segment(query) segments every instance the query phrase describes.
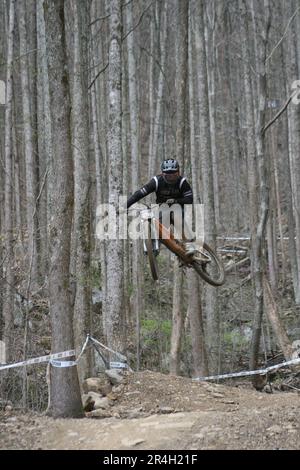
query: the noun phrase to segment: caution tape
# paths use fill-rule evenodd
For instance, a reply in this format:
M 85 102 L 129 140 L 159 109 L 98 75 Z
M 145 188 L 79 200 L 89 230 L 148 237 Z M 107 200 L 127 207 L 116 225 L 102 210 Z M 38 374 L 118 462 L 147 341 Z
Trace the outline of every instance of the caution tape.
M 109 364 L 111 369 L 119 369 L 128 368 L 128 364 L 123 362 L 110 362 L 110 364 Z
M 120 362 L 110 362 L 110 368 L 117 368 L 121 369 L 123 368 L 127 368 L 131 370 L 127 363 L 127 358 L 122 354 L 109 348 L 101 343 L 97 340 L 88 334 L 85 341 L 83 345 L 80 353 L 75 361 L 62 361 L 58 360 L 61 359 L 72 356 L 76 356 L 76 350 L 71 350 L 30 359 L 12 364 L 0 365 L 0 371 L 6 369 L 7 369 L 25 366 L 27 365 L 38 364 L 45 362 L 49 362 L 53 367 L 61 368 L 72 367 L 77 365 L 82 356 L 86 349 L 89 342 L 97 344 L 106 350 L 116 355 L 120 360 Z
M 120 360 L 119 362 L 115 361 L 113 361 L 108 364 L 110 369 L 126 369 L 131 372 L 133 372 L 127 362 L 127 357 L 120 353 L 106 346 L 91 336 L 89 336 L 89 340 L 96 345 L 100 346 L 102 348 L 107 351 L 108 351 L 118 357 Z
M 0 366 L 0 370 L 8 369 L 18 367 L 34 364 L 39 364 L 44 362 L 48 362 L 57 359 L 59 359 L 67 357 L 75 356 L 75 350 L 70 350 L 62 352 L 61 352 L 44 356 L 36 357 L 38 358 L 33 358 L 23 361 L 11 364 L 8 364 Z M 69 361 L 64 361 L 64 362 L 68 362 Z
M 291 365 L 295 365 L 300 364 L 300 358 L 296 358 L 298 359 L 294 359 L 276 365 L 270 366 L 264 369 L 260 369 L 251 371 L 244 371 L 240 372 L 223 374 L 219 375 L 206 376 L 193 378 L 192 381 L 198 381 L 196 382 L 204 381 L 224 379 L 228 378 L 248 376 L 259 375 L 264 375 L 273 370 L 276 370 Z
M 73 367 L 73 366 L 77 365 L 78 361 L 79 360 L 73 361 L 61 361 L 53 360 L 54 359 L 50 360 L 50 364 L 54 367 L 61 368 L 69 367 Z
M 127 357 L 122 354 L 116 351 L 115 351 L 101 343 L 93 337 L 89 336 L 89 339 L 96 344 L 97 344 L 104 349 L 110 352 L 119 357 L 122 361 L 127 362 Z
M 83 345 L 80 353 L 77 358 L 77 363 L 78 363 L 86 348 L 90 340 L 90 336 L 88 333 L 85 341 Z
M 59 368 L 63 368 L 76 366 L 79 362 L 82 356 L 85 351 L 90 340 L 90 335 L 88 334 L 85 341 L 83 345 L 80 353 L 75 361 L 59 361 L 52 359 L 50 360 L 50 364 L 54 367 Z

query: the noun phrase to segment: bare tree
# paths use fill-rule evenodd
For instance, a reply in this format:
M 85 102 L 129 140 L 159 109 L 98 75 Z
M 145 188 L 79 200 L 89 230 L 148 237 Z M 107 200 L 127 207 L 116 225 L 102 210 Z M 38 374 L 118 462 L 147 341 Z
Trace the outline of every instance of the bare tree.
M 47 64 L 46 46 L 45 25 L 43 13 L 43 0 L 38 0 L 36 4 L 37 40 L 37 126 L 38 134 L 37 138 L 39 169 L 39 199 L 38 203 L 39 231 L 40 240 L 39 241 L 40 252 L 39 261 L 40 265 L 39 267 L 40 273 L 44 276 L 47 270 L 48 260 L 48 231 L 47 226 L 48 222 L 47 205 L 47 201 L 48 193 L 52 193 L 48 183 L 47 177 L 49 165 L 51 158 L 51 129 L 49 95 L 49 86 Z
M 188 305 L 188 315 L 190 326 L 190 332 L 192 345 L 193 363 L 193 372 L 195 376 L 204 376 L 208 375 L 208 361 L 206 349 L 204 328 L 201 304 L 201 289 L 199 277 L 194 271 L 190 270 L 188 274 L 188 294 L 189 298 Z
M 38 271 L 37 254 L 37 218 L 36 209 L 37 189 L 36 166 L 35 161 L 36 155 L 34 151 L 32 121 L 34 114 L 31 110 L 28 61 L 27 50 L 26 18 L 25 13 L 25 3 L 19 0 L 18 5 L 19 26 L 20 44 L 20 68 L 22 95 L 23 121 L 24 131 L 24 148 L 26 176 L 26 200 L 28 243 L 28 263 L 30 274 L 29 276 L 36 282 L 38 278 L 37 275 Z
M 72 3 L 74 16 L 74 74 L 72 96 L 72 124 L 73 130 L 72 139 L 74 162 L 74 218 L 75 244 L 74 255 L 76 259 L 75 264 L 76 292 L 74 310 L 74 323 L 75 345 L 79 352 L 87 334 L 91 332 L 91 316 L 90 307 L 91 299 L 90 276 L 90 249 L 91 245 L 90 222 L 90 184 L 89 151 L 89 119 L 87 93 L 87 61 L 88 57 L 87 36 L 88 19 L 87 4 L 76 0 Z M 89 354 L 85 354 L 79 366 L 80 381 L 91 375 L 91 367 Z
M 11 0 L 9 10 L 9 19 L 7 45 L 6 91 L 5 129 L 5 144 L 4 148 L 5 160 L 5 189 L 4 212 L 4 226 L 6 234 L 5 249 L 5 273 L 6 283 L 3 304 L 4 332 L 3 337 L 5 344 L 7 362 L 11 361 L 12 355 L 13 327 L 14 315 L 14 293 L 13 288 L 14 284 L 13 261 L 13 168 L 12 141 L 12 99 L 13 59 L 14 31 L 15 7 L 15 1 Z
M 298 235 L 300 232 L 300 213 L 299 209 L 300 197 L 300 193 L 298 180 L 300 176 L 300 160 L 299 156 L 300 150 L 300 139 L 299 135 L 300 127 L 300 117 L 299 106 L 292 105 L 288 108 L 289 150 L 289 160 L 288 164 L 290 168 L 290 181 L 291 197 L 293 212 L 293 217 L 296 235 L 294 243 L 295 243 L 295 259 L 290 261 L 296 270 L 297 274 L 294 273 L 294 278 L 297 278 L 295 293 L 296 302 L 300 303 L 300 238 Z M 288 38 L 285 59 L 287 66 L 286 72 L 288 80 L 292 83 L 298 78 L 300 65 L 297 60 L 300 56 L 297 56 L 297 44 L 299 48 L 299 39 L 297 35 L 298 30 L 294 24 Z M 289 14 L 295 11 L 295 4 L 291 2 L 291 7 L 289 10 Z
M 120 191 L 122 187 L 122 140 L 121 117 L 121 33 L 122 29 L 121 16 L 121 5 L 120 0 L 109 0 L 108 5 L 110 30 L 109 37 L 109 58 L 108 81 L 108 139 L 107 143 L 108 147 L 109 170 L 109 190 L 108 201 L 116 208 L 118 207 Z M 125 346 L 123 316 L 124 311 L 123 282 L 123 271 L 122 240 L 118 240 L 118 232 L 119 224 L 117 219 L 116 224 L 117 236 L 116 240 L 108 240 L 106 257 L 107 261 L 107 287 L 105 303 L 106 314 L 105 318 L 106 322 L 106 331 L 108 343 L 110 347 L 123 352 Z
M 152 177 L 155 172 L 155 168 L 157 167 L 157 158 L 159 133 L 162 116 L 163 100 L 163 95 L 165 84 L 165 78 L 164 73 L 166 61 L 167 45 L 167 20 L 168 16 L 167 2 L 164 2 L 162 6 L 161 19 L 161 29 L 160 33 L 161 37 L 160 46 L 161 54 L 159 63 L 155 65 L 159 67 L 159 70 L 157 88 L 156 104 L 154 114 L 152 119 L 150 118 L 153 126 L 153 130 L 149 137 L 149 150 L 148 173 L 149 177 Z M 150 88 L 149 93 L 154 89 Z
M 130 141 L 131 161 L 130 190 L 132 191 L 139 187 L 140 183 L 139 138 L 138 115 L 138 90 L 136 81 L 137 79 L 137 69 L 134 51 L 135 35 L 133 28 L 133 17 L 132 4 L 129 4 L 126 9 L 127 21 L 127 30 L 132 32 L 127 35 L 127 51 L 128 73 L 128 96 L 130 127 Z M 137 335 L 137 343 L 139 343 L 140 331 L 139 333 L 142 302 L 142 295 L 141 291 L 143 282 L 142 281 L 143 276 L 141 268 L 141 246 L 138 240 L 133 240 L 131 251 L 132 255 L 132 286 L 133 290 L 132 294 L 134 319 L 136 317 Z M 137 354 L 137 369 L 139 369 L 139 354 Z M 137 349 L 139 352 L 139 344 Z
M 214 198 L 213 165 L 210 132 L 210 119 L 208 93 L 207 63 L 205 45 L 204 16 L 203 1 L 196 2 L 196 11 L 197 19 L 195 23 L 195 42 L 197 62 L 198 91 L 199 109 L 200 147 L 200 152 L 202 176 L 202 190 L 205 215 L 205 237 L 207 242 L 214 247 L 216 238 L 216 226 L 215 219 Z M 210 368 L 216 368 L 218 361 L 219 333 L 219 319 L 216 289 L 206 286 L 205 291 L 205 310 L 207 326 L 207 342 L 209 349 Z
M 187 82 L 188 48 L 188 2 L 183 2 L 178 0 L 176 13 L 177 17 L 177 32 L 176 57 L 177 61 L 176 74 L 176 90 L 177 94 L 176 109 L 176 157 L 184 162 L 186 130 L 186 124 Z M 182 271 L 179 266 L 178 259 L 174 264 L 174 276 L 173 299 L 172 326 L 171 348 L 170 361 L 170 372 L 174 374 L 178 374 L 180 369 L 180 349 L 183 326 L 183 307 L 182 303 L 183 291 L 183 276 Z
M 183 275 L 182 271 L 179 267 L 179 261 L 176 259 L 174 260 L 173 273 L 174 278 L 173 283 L 173 289 L 172 312 L 172 326 L 170 352 L 170 363 L 169 370 L 171 374 L 178 375 L 180 374 L 180 363 L 181 343 L 183 332 L 184 321 L 183 294 Z
M 97 80 L 97 70 L 96 65 L 99 61 L 100 57 L 103 59 L 98 42 L 96 18 L 103 12 L 99 10 L 101 6 L 96 0 L 93 0 L 91 6 L 91 39 L 90 44 L 91 70 L 90 77 L 93 84 L 91 87 L 91 119 L 93 131 L 93 141 L 95 164 L 95 173 L 96 184 L 95 193 L 96 207 L 104 202 L 104 198 L 106 194 L 107 184 L 107 171 L 106 146 L 104 142 L 100 142 L 100 133 L 102 121 L 101 117 L 107 113 L 101 112 L 100 114 L 99 108 L 102 110 L 106 108 L 106 95 L 104 91 L 104 79 L 99 85 L 99 80 Z M 102 282 L 101 287 L 103 298 L 104 300 L 106 296 L 106 247 L 104 243 L 100 243 L 96 248 L 96 254 L 99 249 Z M 105 329 L 105 311 L 102 317 L 103 329 Z
M 265 64 L 270 23 L 270 6 L 268 0 L 264 0 L 264 19 L 262 28 L 260 32 L 260 43 L 259 50 L 256 51 L 258 64 L 258 100 L 255 137 L 256 139 L 256 148 L 259 188 L 259 201 L 258 222 L 255 237 L 253 241 L 253 268 L 255 288 L 255 312 L 253 322 L 253 331 L 251 347 L 250 366 L 253 371 L 257 367 L 261 333 L 261 327 L 263 312 L 263 283 L 264 257 L 263 251 L 266 225 L 268 217 L 269 203 L 269 190 L 268 186 L 269 170 L 269 166 L 266 161 L 265 144 L 264 134 L 262 132 L 265 122 L 266 90 L 266 73 Z M 253 385 L 256 385 L 257 376 L 253 377 Z
M 201 296 L 201 286 L 197 274 L 191 271 L 188 274 L 188 310 L 187 314 L 190 324 L 190 332 L 192 344 L 193 362 L 194 375 L 208 375 L 208 364 L 206 347 L 205 342 L 204 324 L 202 315 Z M 191 14 L 190 13 L 189 24 L 189 40 L 188 45 L 189 59 L 189 78 L 188 82 L 189 88 L 189 107 L 190 129 L 190 153 L 192 173 L 192 178 L 193 198 L 195 204 L 201 200 L 200 193 L 199 174 L 200 176 L 199 161 L 197 158 L 196 151 L 197 146 L 195 136 L 195 101 L 194 76 L 193 38 L 194 39 Z
M 70 126 L 70 109 L 69 86 L 66 57 L 64 4 L 64 0 L 47 0 L 44 4 L 47 44 L 48 69 L 52 134 L 52 157 L 49 176 L 51 180 L 52 192 L 50 196 L 50 220 L 49 241 L 50 255 L 49 278 L 49 293 L 52 334 L 52 353 L 74 348 L 73 329 L 73 315 L 70 297 L 70 275 L 69 271 L 70 259 L 70 247 L 73 206 L 73 168 Z M 48 412 L 55 417 L 82 417 L 82 408 L 77 368 L 73 367 L 59 368 L 51 367 L 50 392 L 50 406 Z

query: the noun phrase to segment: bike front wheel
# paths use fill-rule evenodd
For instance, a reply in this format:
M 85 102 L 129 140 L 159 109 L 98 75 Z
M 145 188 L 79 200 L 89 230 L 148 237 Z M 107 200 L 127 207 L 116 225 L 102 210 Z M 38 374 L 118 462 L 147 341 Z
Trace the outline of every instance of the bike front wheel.
M 213 249 L 206 243 L 204 243 L 198 255 L 199 259 L 197 259 L 197 251 L 192 258 L 191 265 L 200 276 L 208 283 L 214 286 L 220 286 L 224 283 L 225 279 L 225 273 L 223 265 L 221 261 L 215 253 Z M 204 262 L 202 258 L 206 258 L 207 256 L 208 262 Z

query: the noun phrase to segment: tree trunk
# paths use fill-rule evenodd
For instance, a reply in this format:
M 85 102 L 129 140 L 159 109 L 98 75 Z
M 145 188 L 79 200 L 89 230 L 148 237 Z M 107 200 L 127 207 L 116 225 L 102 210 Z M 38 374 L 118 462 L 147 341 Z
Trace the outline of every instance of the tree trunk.
M 274 169 L 274 180 L 275 186 L 274 191 L 275 193 L 276 207 L 278 223 L 278 227 L 280 239 L 281 255 L 281 269 L 283 285 L 286 286 L 286 275 L 287 271 L 286 264 L 286 251 L 284 246 L 283 223 L 283 216 L 281 206 L 281 202 L 280 197 L 281 193 L 279 184 L 278 157 L 278 143 L 276 138 L 278 127 L 276 126 L 272 133 L 272 138 L 273 159 Z M 275 236 L 276 234 L 276 226 L 275 228 Z
M 192 269 L 188 273 L 188 316 L 190 324 L 190 330 L 192 346 L 194 376 L 207 376 L 209 372 L 208 367 L 208 361 L 206 349 L 202 314 L 201 301 L 201 292 L 199 279 L 197 274 Z
M 208 364 L 202 315 L 200 282 L 196 273 L 190 271 L 188 274 L 188 316 L 190 323 L 190 332 L 192 344 L 193 360 L 193 367 L 195 376 L 204 375 L 208 375 Z M 189 39 L 188 43 L 189 51 L 189 96 L 190 140 L 190 150 L 192 174 L 192 183 L 194 203 L 200 203 L 200 186 L 199 181 L 200 171 L 198 166 L 199 162 L 196 151 L 195 130 L 195 113 L 194 109 L 195 105 L 194 90 L 194 71 L 192 51 L 193 51 L 192 21 L 190 17 L 189 24 Z
M 286 195 L 286 206 L 288 233 L 288 247 L 290 270 L 292 278 L 292 282 L 294 293 L 296 303 L 300 303 L 300 285 L 298 281 L 298 274 L 296 253 L 295 230 L 295 224 L 293 210 L 292 184 L 291 179 L 292 177 L 290 163 L 290 138 L 292 130 L 291 128 L 292 122 L 289 107 L 285 116 L 280 124 L 282 131 L 282 157 L 285 163 L 283 166 L 283 180 L 284 184 L 283 190 Z M 282 44 L 280 49 L 281 61 L 281 66 L 284 83 L 284 92 L 287 96 L 290 92 L 288 71 L 287 66 L 288 62 L 287 58 L 288 56 L 286 47 Z M 280 11 L 281 15 L 284 12 Z
M 69 82 L 67 68 L 65 33 L 64 0 L 45 0 L 44 9 L 46 29 L 48 69 L 52 134 L 52 159 L 50 169 L 50 175 L 52 191 L 50 195 L 50 217 L 49 246 L 50 250 L 49 287 L 50 313 L 52 332 L 52 352 L 54 353 L 74 348 L 73 325 L 73 313 L 71 308 L 70 291 L 70 275 L 69 271 L 70 259 L 70 248 L 73 205 L 73 168 L 70 129 L 70 113 Z M 54 417 L 79 417 L 83 416 L 77 368 L 73 367 L 59 368 L 51 367 L 50 392 L 50 406 L 48 412 Z
M 38 127 L 37 76 L 37 0 L 25 0 L 26 10 L 25 16 L 26 20 L 27 52 L 29 50 L 27 65 L 28 63 L 28 81 L 29 81 L 31 121 L 32 136 L 33 158 L 32 156 L 35 187 L 35 194 L 36 198 L 35 205 L 35 230 L 36 258 L 38 281 L 39 285 L 43 281 L 45 273 L 42 269 L 41 259 L 42 255 L 41 250 L 42 237 L 46 230 L 44 229 L 41 234 L 40 223 L 43 219 L 42 211 L 44 208 L 40 206 L 41 196 L 44 196 L 44 202 L 46 202 L 45 182 L 45 174 L 39 170 L 43 170 L 43 165 L 40 167 L 38 151 Z
M 167 34 L 167 2 L 164 2 L 162 7 L 161 30 L 161 49 L 160 66 L 158 79 L 156 103 L 156 107 L 154 120 L 153 127 L 153 142 L 150 148 L 149 158 L 148 169 L 148 174 L 149 178 L 156 174 L 157 160 L 158 144 L 162 113 L 163 103 L 163 97 L 164 85 L 165 79 L 164 74 L 166 62 Z
M 287 361 L 291 360 L 293 355 L 293 348 L 291 343 L 288 337 L 285 329 L 280 317 L 276 303 L 272 292 L 271 287 L 265 275 L 263 280 L 264 288 L 264 298 L 266 310 L 267 315 L 269 320 L 283 353 L 286 360 Z
M 4 266 L 5 270 L 5 280 L 6 282 L 3 303 L 3 309 L 4 327 L 3 338 L 5 345 L 6 363 L 12 360 L 13 331 L 14 311 L 14 295 L 13 288 L 14 284 L 13 261 L 13 192 L 13 186 L 12 141 L 12 100 L 13 60 L 14 30 L 15 6 L 15 0 L 10 0 L 7 46 L 6 90 L 5 130 L 5 141 L 4 145 L 5 165 L 4 222 L 4 227 L 6 235 L 5 244 L 6 257 Z
M 208 26 L 208 15 L 205 16 L 205 22 L 206 26 L 205 31 L 206 56 L 207 60 L 207 67 L 208 101 L 210 133 L 211 147 L 212 168 L 213 180 L 214 204 L 215 221 L 216 228 L 220 228 L 220 218 L 219 195 L 218 170 L 218 159 L 216 141 L 216 116 L 217 100 L 215 96 L 216 88 L 216 59 L 215 55 L 216 51 L 215 40 L 216 25 L 215 20 L 216 14 L 214 2 L 211 2 L 210 6 L 212 10 L 212 18 L 213 16 L 212 24 Z
M 200 137 L 200 152 L 202 175 L 203 189 L 202 189 L 205 212 L 204 229 L 205 227 L 205 241 L 215 249 L 216 232 L 215 215 L 214 198 L 213 165 L 210 132 L 210 121 L 208 91 L 207 64 L 205 47 L 204 18 L 203 2 L 201 1 L 196 4 L 197 21 L 195 31 L 195 44 L 197 61 L 198 81 L 199 117 Z M 219 356 L 218 352 L 219 344 L 219 317 L 217 301 L 217 290 L 207 285 L 205 291 L 205 310 L 207 322 L 207 343 L 209 347 L 210 370 L 214 370 L 217 366 Z
M 39 271 L 44 278 L 48 265 L 48 221 L 47 206 L 48 190 L 49 190 L 47 177 L 51 156 L 51 129 L 49 101 L 49 87 L 47 65 L 45 26 L 43 11 L 43 4 L 44 0 L 38 0 L 36 4 L 37 40 L 37 110 L 38 117 L 37 122 L 38 137 L 37 135 L 39 171 L 39 191 L 40 197 L 38 202 L 39 226 L 39 250 L 40 254 L 39 259 Z
M 201 172 L 199 166 L 200 163 L 197 152 L 197 146 L 195 136 L 196 131 L 195 114 L 195 94 L 194 77 L 195 71 L 193 53 L 194 30 L 193 21 L 190 14 L 189 25 L 188 56 L 188 65 L 189 75 L 188 79 L 189 101 L 189 110 L 190 132 L 190 157 L 191 163 L 192 181 L 193 199 L 194 203 L 200 203 L 201 200 L 200 195 L 200 174 Z
M 182 335 L 184 322 L 183 311 L 183 290 L 182 292 L 183 276 L 182 271 L 179 267 L 179 263 L 176 257 L 174 262 L 173 277 L 173 297 L 172 320 L 172 325 L 170 353 L 170 363 L 169 368 L 170 374 L 176 375 L 180 375 L 180 364 L 181 342 Z
M 131 174 L 130 180 L 131 184 L 130 188 L 131 192 L 136 190 L 140 185 L 139 156 L 139 140 L 138 117 L 138 101 L 136 77 L 137 77 L 137 68 L 134 53 L 135 31 L 132 31 L 127 37 L 127 50 L 128 72 L 128 97 L 130 124 L 130 138 L 131 160 Z M 133 315 L 136 320 L 137 330 L 137 342 L 139 345 L 140 331 L 140 324 L 142 305 L 142 295 L 141 290 L 143 286 L 143 273 L 141 269 L 141 247 L 140 240 L 133 240 L 131 249 L 132 257 L 132 285 L 133 291 L 132 293 Z M 126 10 L 127 16 L 127 30 L 130 31 L 133 29 L 132 4 L 129 4 Z M 137 371 L 139 368 L 139 354 L 137 354 Z M 140 350 L 138 345 L 137 350 Z
M 121 73 L 122 69 L 121 62 L 121 33 L 122 29 L 121 16 L 121 5 L 120 0 L 110 0 L 108 3 L 110 16 L 109 20 L 110 24 L 109 55 L 108 82 L 108 101 L 109 105 L 108 120 L 108 142 L 109 176 L 109 203 L 116 208 L 118 207 L 120 193 L 122 186 L 122 156 L 121 101 Z M 119 224 L 117 219 L 116 221 L 117 239 L 107 241 L 107 286 L 105 306 L 106 310 L 106 317 L 107 339 L 109 347 L 117 351 L 121 352 L 125 350 L 125 345 L 123 316 L 124 310 L 123 281 L 123 260 L 122 249 L 123 245 L 122 240 L 118 240 L 118 234 Z
M 91 75 L 91 79 L 94 83 L 91 88 L 91 114 L 93 133 L 93 145 L 94 149 L 96 189 L 95 193 L 96 205 L 96 212 L 98 206 L 104 203 L 104 197 L 106 185 L 105 183 L 106 177 L 106 162 L 104 154 L 105 145 L 101 145 L 100 140 L 100 126 L 101 124 L 97 105 L 99 101 L 102 103 L 102 99 L 98 100 L 99 92 L 99 86 L 97 86 L 96 71 L 96 65 L 99 60 L 99 49 L 97 46 L 97 23 L 94 23 L 91 27 L 92 38 L 91 39 Z M 100 241 L 99 245 L 96 245 L 96 254 L 99 259 L 100 257 L 101 275 L 101 283 L 102 299 L 105 299 L 106 295 L 106 248 L 104 243 Z M 97 4 L 96 0 L 92 0 L 91 17 L 91 23 L 98 17 Z M 105 314 L 104 303 L 102 303 L 102 329 L 106 332 L 105 323 Z
M 97 105 L 97 89 L 96 66 L 99 59 L 97 51 L 97 42 L 95 37 L 97 33 L 97 28 L 95 22 L 91 27 L 91 32 L 92 34 L 90 50 L 91 64 L 91 81 L 95 82 L 91 88 L 91 114 L 93 134 L 93 142 L 95 162 L 95 168 L 96 172 L 95 176 L 96 182 L 96 205 L 103 203 L 103 188 L 104 158 L 103 156 L 99 138 L 99 125 Z M 91 23 L 97 18 L 97 9 L 96 0 L 93 0 L 91 8 Z
M 270 152 L 270 186 L 269 209 L 269 216 L 266 228 L 267 247 L 268 259 L 268 267 L 270 282 L 272 289 L 273 294 L 275 295 L 277 291 L 278 285 L 278 270 L 277 247 L 276 224 L 276 209 L 275 186 L 274 166 L 273 162 L 276 157 L 273 148 L 272 137 L 272 129 L 270 129 L 270 135 L 268 141 L 267 151 Z
M 148 92 L 149 112 L 148 110 L 149 118 L 149 140 L 148 149 L 148 176 L 150 177 L 154 176 L 150 172 L 150 168 L 155 167 L 155 162 L 152 162 L 153 154 L 153 148 L 155 121 L 155 109 L 154 90 L 155 64 L 154 60 L 155 42 L 155 22 L 153 18 L 155 11 L 156 4 L 152 8 L 152 16 L 150 24 L 150 53 L 148 75 L 148 81 L 149 85 Z
M 74 71 L 72 101 L 72 112 L 74 171 L 74 218 L 75 246 L 74 255 L 76 259 L 76 275 L 76 291 L 74 309 L 74 320 L 73 320 L 76 350 L 79 353 L 88 333 L 91 333 L 91 318 L 90 255 L 90 179 L 89 156 L 89 121 L 88 104 L 86 92 L 87 88 L 87 60 L 88 56 L 87 39 L 88 15 L 85 3 L 74 0 L 73 4 L 74 22 L 73 30 L 74 34 Z M 80 383 L 91 374 L 91 354 L 87 351 L 80 361 L 78 368 Z
M 288 110 L 289 136 L 289 154 L 290 176 L 291 182 L 293 214 L 296 234 L 295 243 L 295 261 L 294 261 L 297 272 L 296 302 L 300 304 L 300 221 L 300 190 L 299 186 L 300 170 L 300 115 L 299 106 L 292 104 Z M 293 24 L 292 31 L 289 35 L 288 42 L 288 59 L 287 76 L 290 83 L 292 83 L 299 78 L 298 76 L 300 64 L 297 63 L 297 51 L 296 49 L 297 43 L 296 28 Z
M 37 214 L 36 210 L 37 190 L 37 184 L 35 159 L 36 155 L 34 151 L 35 149 L 33 143 L 32 114 L 30 99 L 29 72 L 27 50 L 26 20 L 25 13 L 25 4 L 23 0 L 18 3 L 19 28 L 20 42 L 20 62 L 21 82 L 23 117 L 25 165 L 26 171 L 26 202 L 27 220 L 28 242 L 28 261 L 29 273 L 28 277 L 37 283 L 38 279 L 37 244 Z
M 183 160 L 182 164 L 184 164 L 185 143 L 186 133 L 186 127 L 185 123 L 186 119 L 187 81 L 188 49 L 188 2 L 184 2 L 177 0 L 177 30 L 176 55 L 177 64 L 176 71 L 176 92 L 177 96 L 176 107 L 176 155 L 179 160 Z M 173 312 L 172 332 L 171 341 L 171 349 L 170 372 L 174 374 L 178 374 L 180 370 L 180 349 L 183 321 L 182 299 L 183 295 L 183 279 L 182 272 L 179 267 L 178 261 L 174 262 Z
M 264 240 L 269 208 L 269 189 L 268 185 L 269 177 L 269 165 L 266 161 L 267 155 L 265 151 L 265 138 L 262 132 L 265 122 L 266 92 L 266 74 L 265 63 L 266 57 L 268 36 L 270 24 L 270 13 L 268 0 L 264 0 L 264 24 L 260 33 L 260 43 L 256 52 L 258 59 L 258 109 L 256 131 L 256 149 L 258 169 L 259 187 L 259 204 L 258 223 L 253 246 L 254 250 L 253 255 L 253 267 L 255 290 L 255 310 L 253 322 L 253 328 L 251 344 L 250 365 L 250 369 L 253 370 L 257 368 L 261 334 L 261 330 L 263 311 L 263 274 L 265 266 Z M 258 378 L 257 376 L 253 376 L 252 384 L 256 387 Z

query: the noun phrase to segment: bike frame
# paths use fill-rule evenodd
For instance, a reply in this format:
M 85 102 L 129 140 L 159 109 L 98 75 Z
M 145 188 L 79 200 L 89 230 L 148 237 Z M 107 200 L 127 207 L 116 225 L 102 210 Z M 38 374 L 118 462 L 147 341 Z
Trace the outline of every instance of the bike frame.
M 208 283 L 213 286 L 219 286 L 223 284 L 225 279 L 225 275 L 224 268 L 222 264 L 215 253 L 207 243 L 203 244 L 204 253 L 206 257 L 213 261 L 213 265 L 217 270 L 217 277 L 207 272 L 206 265 L 190 256 L 186 254 L 183 244 L 175 238 L 172 229 L 164 226 L 149 207 L 145 205 L 147 209 L 140 210 L 141 218 L 145 235 L 144 244 L 145 251 L 148 255 L 152 276 L 155 281 L 158 280 L 158 274 L 156 261 L 153 252 L 153 240 L 155 241 L 154 246 L 154 250 L 158 249 L 158 239 L 162 243 L 172 252 L 177 255 L 183 264 L 189 267 L 193 267 L 198 274 Z M 147 232 L 145 232 L 145 227 L 147 228 Z
M 189 256 L 185 252 L 184 247 L 179 244 L 175 239 L 173 234 L 170 229 L 166 228 L 159 220 L 159 219 L 155 217 L 151 209 L 146 209 L 141 212 L 141 218 L 143 222 L 149 221 L 154 227 L 154 234 L 158 232 L 158 237 L 161 242 L 171 251 L 181 258 L 181 260 L 187 264 L 190 264 L 191 260 Z
M 174 237 L 173 233 L 162 224 L 158 219 L 154 218 L 153 221 L 157 230 L 158 230 L 159 236 L 160 241 L 171 251 L 180 257 L 182 261 L 183 261 L 187 264 L 190 264 L 191 258 L 190 260 L 190 256 L 186 255 L 184 247 L 179 244 Z

